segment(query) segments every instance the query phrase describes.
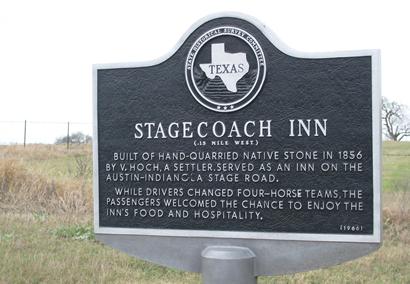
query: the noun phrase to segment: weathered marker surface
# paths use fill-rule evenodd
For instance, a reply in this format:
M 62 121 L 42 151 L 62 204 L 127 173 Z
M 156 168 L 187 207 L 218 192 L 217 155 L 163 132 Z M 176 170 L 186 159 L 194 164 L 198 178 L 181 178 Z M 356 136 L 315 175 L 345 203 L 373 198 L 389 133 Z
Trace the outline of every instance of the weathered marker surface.
M 183 37 L 175 51 L 165 59 L 146 63 L 95 65 L 94 70 L 94 170 L 95 232 L 100 240 L 133 255 L 162 264 L 192 271 L 201 271 L 200 254 L 206 247 L 218 245 L 247 247 L 255 254 L 255 275 L 288 273 L 339 263 L 368 253 L 378 248 L 381 242 L 380 207 L 380 122 L 379 53 L 375 50 L 327 53 L 304 53 L 293 51 L 282 43 L 258 21 L 236 14 L 225 14 L 209 17 L 199 22 Z

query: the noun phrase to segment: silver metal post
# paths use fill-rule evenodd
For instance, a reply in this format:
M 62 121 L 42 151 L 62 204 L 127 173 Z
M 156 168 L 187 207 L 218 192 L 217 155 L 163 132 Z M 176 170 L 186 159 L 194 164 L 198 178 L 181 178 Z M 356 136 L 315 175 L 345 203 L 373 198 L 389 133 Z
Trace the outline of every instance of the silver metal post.
M 211 246 L 204 249 L 201 254 L 201 260 L 202 284 L 256 284 L 256 278 L 254 274 L 254 264 L 255 254 L 250 249 L 245 247 L 225 246 Z

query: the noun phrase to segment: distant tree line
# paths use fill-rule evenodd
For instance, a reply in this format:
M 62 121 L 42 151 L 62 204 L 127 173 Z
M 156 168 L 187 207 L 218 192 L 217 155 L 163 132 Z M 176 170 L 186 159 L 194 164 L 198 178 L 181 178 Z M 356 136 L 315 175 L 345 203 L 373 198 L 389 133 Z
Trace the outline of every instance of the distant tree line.
M 92 137 L 81 132 L 76 132 L 71 134 L 67 137 L 68 136 L 62 136 L 56 139 L 55 144 L 67 144 L 67 139 L 69 139 L 69 144 L 88 144 L 92 142 Z

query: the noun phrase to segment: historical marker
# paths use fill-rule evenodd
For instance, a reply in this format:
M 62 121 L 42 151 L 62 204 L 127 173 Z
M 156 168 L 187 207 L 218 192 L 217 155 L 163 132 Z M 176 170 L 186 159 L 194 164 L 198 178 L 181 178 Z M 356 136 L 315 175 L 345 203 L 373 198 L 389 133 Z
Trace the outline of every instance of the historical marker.
M 248 273 L 252 276 L 300 271 L 337 263 L 363 255 L 378 248 L 381 240 L 380 191 L 380 125 L 379 52 L 374 50 L 333 53 L 304 53 L 292 51 L 261 24 L 242 15 L 226 14 L 208 18 L 195 25 L 181 41 L 177 49 L 165 60 L 143 63 L 96 65 L 94 69 L 94 172 L 95 232 L 100 240 L 133 255 L 162 264 L 192 271 L 208 271 L 213 263 L 230 261 L 209 257 L 215 250 L 243 252 L 255 261 L 255 268 Z

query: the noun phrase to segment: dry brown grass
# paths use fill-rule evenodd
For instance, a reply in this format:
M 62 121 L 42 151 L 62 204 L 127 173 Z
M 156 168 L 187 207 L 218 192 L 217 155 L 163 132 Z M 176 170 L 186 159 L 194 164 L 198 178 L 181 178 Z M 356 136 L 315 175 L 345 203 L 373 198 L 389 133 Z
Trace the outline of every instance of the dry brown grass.
M 398 191 L 396 192 L 387 193 L 383 195 L 383 207 L 384 233 L 385 237 L 394 242 L 395 241 L 410 245 L 410 191 Z
M 59 146 L 43 145 L 32 145 L 24 149 L 20 146 L 9 146 L 0 148 L 0 208 L 8 211 L 29 212 L 66 213 L 77 214 L 81 214 L 90 212 L 92 207 L 92 200 L 91 179 L 88 173 L 91 169 L 91 163 L 89 147 L 80 147 L 68 151 L 64 148 Z M 64 164 L 68 171 L 58 175 L 54 175 L 47 172 L 47 168 L 51 168 L 58 172 L 60 169 L 55 168 L 60 164 Z M 56 161 L 50 164 L 43 170 L 40 168 L 38 162 L 47 161 Z M 68 166 L 72 163 L 72 167 Z

